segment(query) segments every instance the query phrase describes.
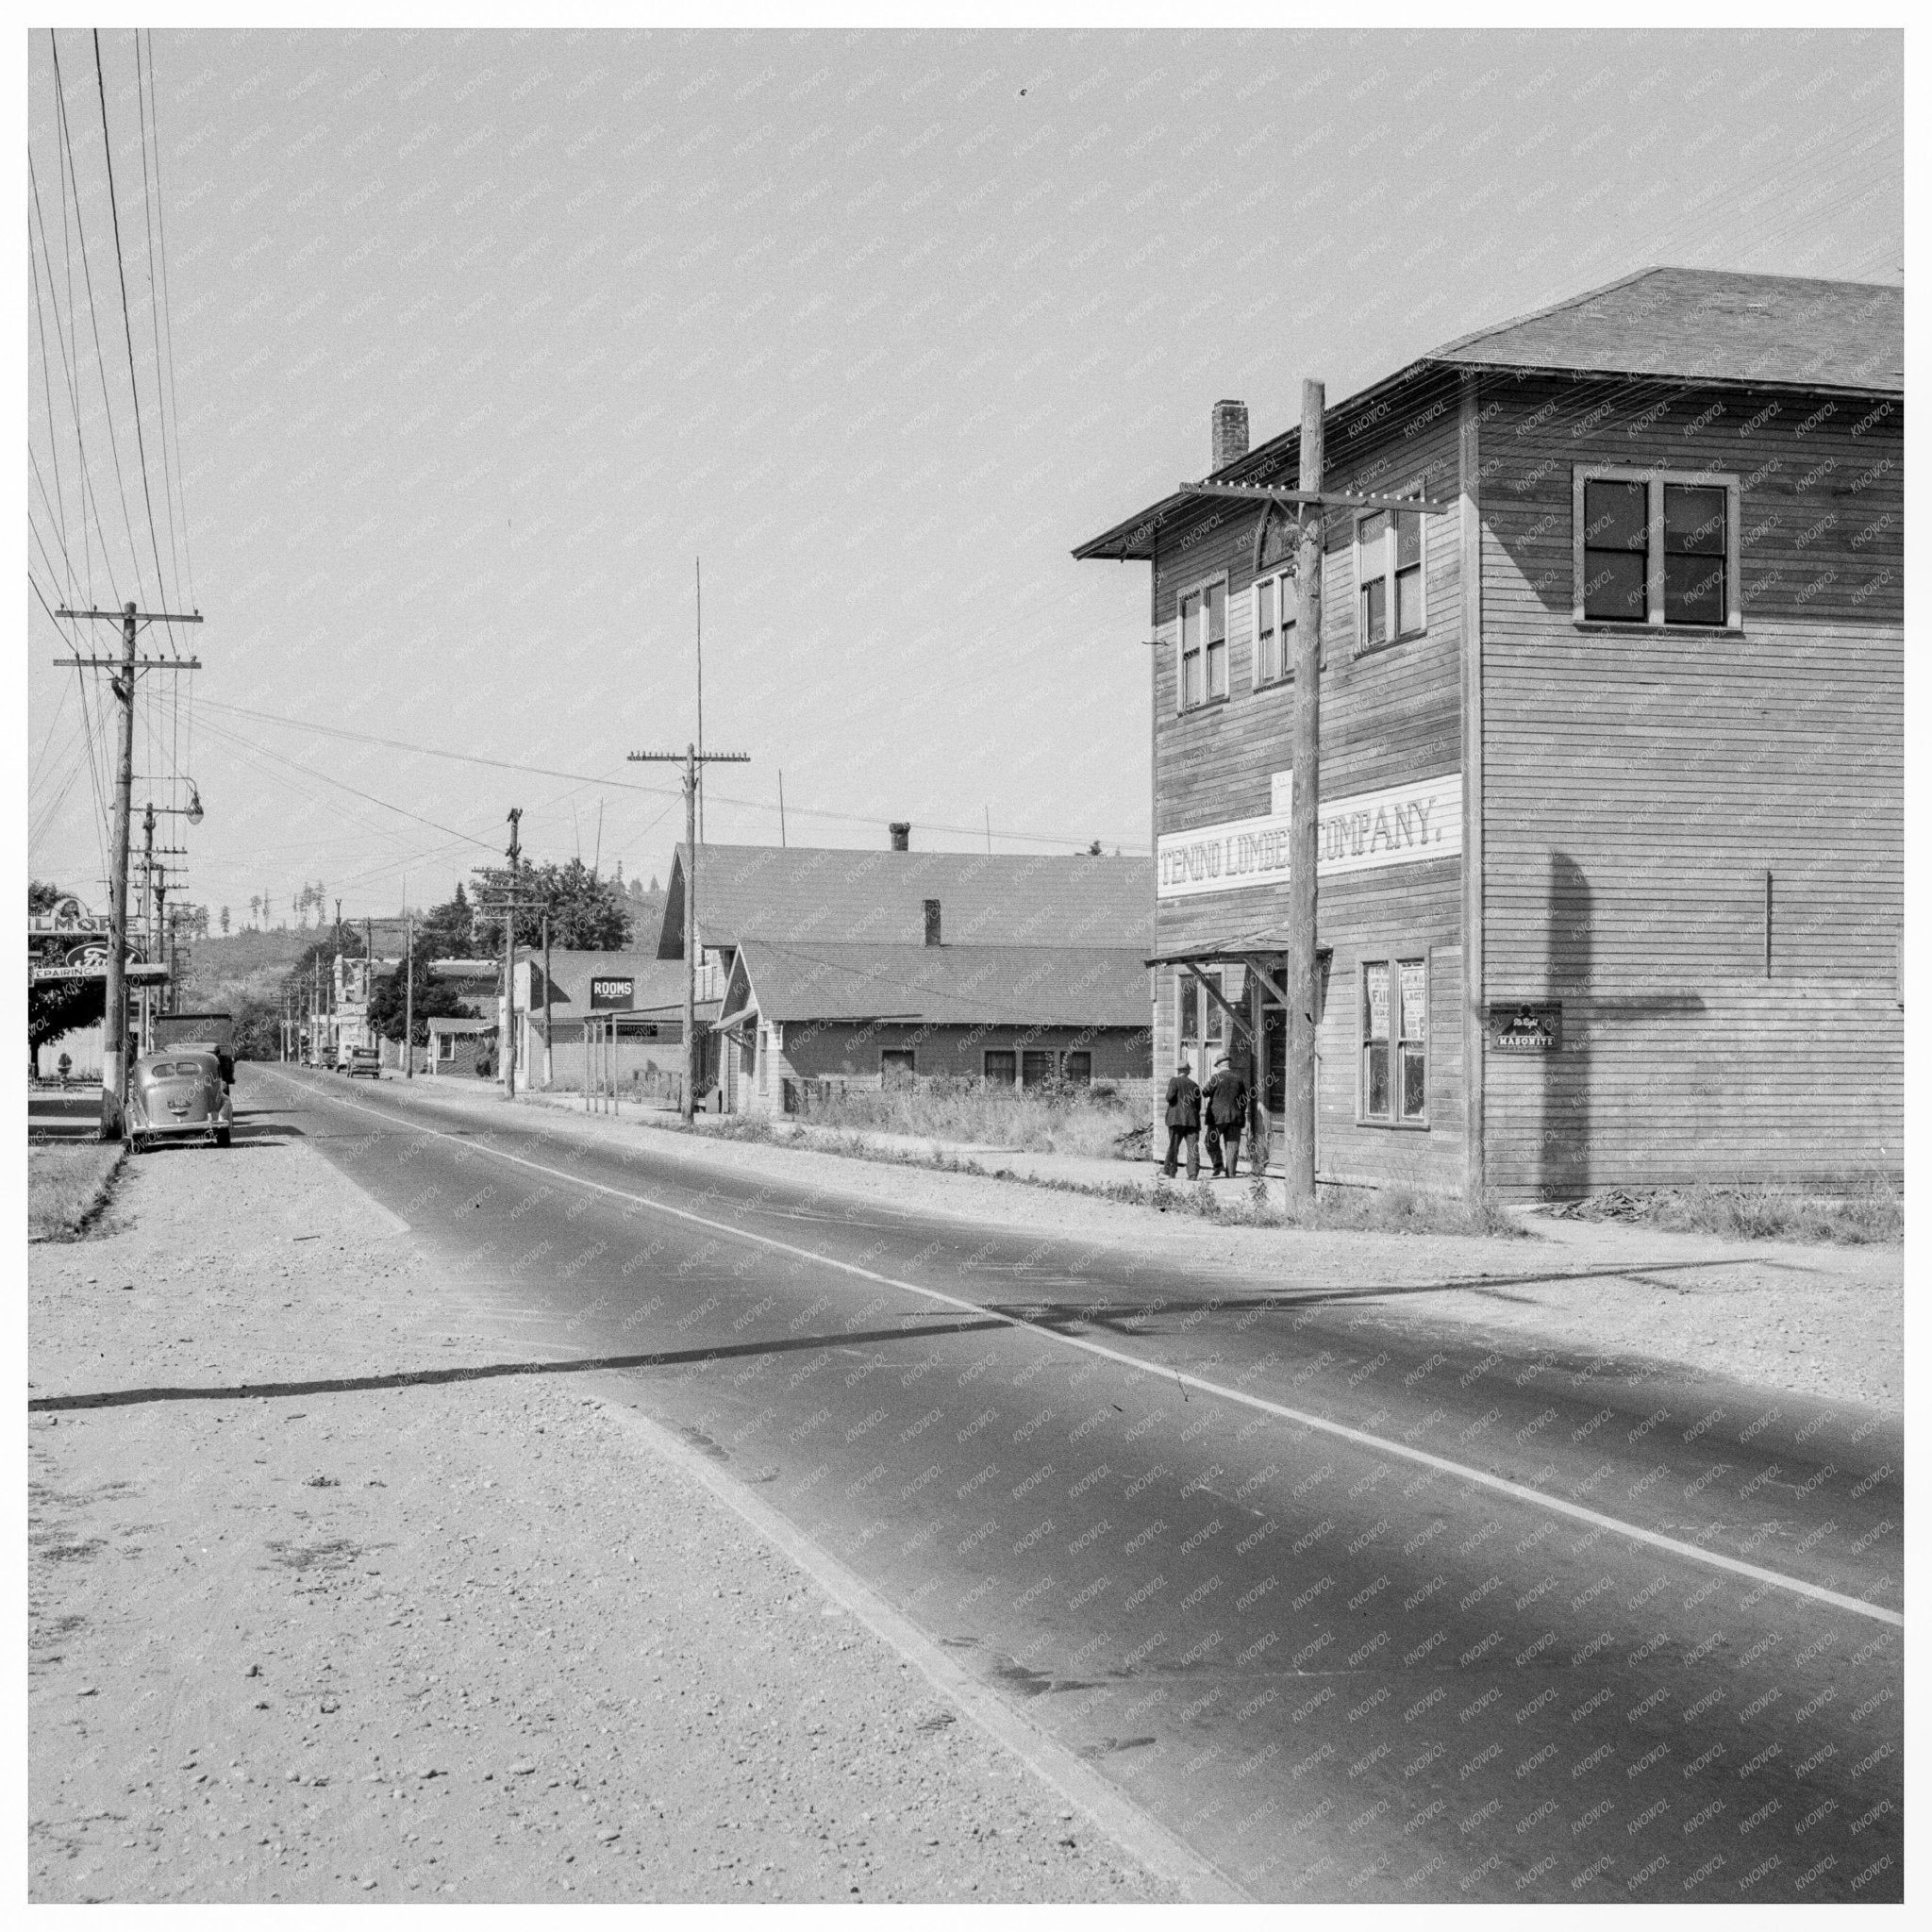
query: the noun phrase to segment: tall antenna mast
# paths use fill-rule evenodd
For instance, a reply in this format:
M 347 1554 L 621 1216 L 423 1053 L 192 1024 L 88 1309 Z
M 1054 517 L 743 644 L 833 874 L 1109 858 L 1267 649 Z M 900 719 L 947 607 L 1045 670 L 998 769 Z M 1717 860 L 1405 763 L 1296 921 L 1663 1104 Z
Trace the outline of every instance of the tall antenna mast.
M 701 558 L 695 558 L 694 562 L 696 599 L 697 712 L 697 838 L 701 842 L 704 838 L 704 823 L 702 783 L 703 752 L 704 748 L 703 721 L 702 612 L 702 589 Z

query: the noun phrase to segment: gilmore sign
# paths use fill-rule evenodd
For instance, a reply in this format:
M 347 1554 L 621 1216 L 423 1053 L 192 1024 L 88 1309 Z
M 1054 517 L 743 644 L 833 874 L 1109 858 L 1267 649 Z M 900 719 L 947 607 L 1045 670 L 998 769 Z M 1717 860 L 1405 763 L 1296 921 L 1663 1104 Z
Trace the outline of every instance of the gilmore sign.
M 1318 824 L 1318 877 L 1323 878 L 1461 854 L 1462 783 L 1460 773 L 1323 802 Z M 1271 775 L 1271 811 L 1264 816 L 1224 823 L 1160 836 L 1157 842 L 1157 895 L 1161 901 L 1288 882 L 1292 774 L 1283 771 Z

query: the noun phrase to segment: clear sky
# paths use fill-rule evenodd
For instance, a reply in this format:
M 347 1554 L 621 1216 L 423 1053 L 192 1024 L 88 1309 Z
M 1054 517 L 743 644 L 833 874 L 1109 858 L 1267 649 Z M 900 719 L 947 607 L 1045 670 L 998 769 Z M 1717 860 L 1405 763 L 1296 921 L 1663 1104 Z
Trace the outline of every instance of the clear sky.
M 601 856 L 662 875 L 682 820 L 672 772 L 624 760 L 696 736 L 693 559 L 702 556 L 706 744 L 753 755 L 708 780 L 709 839 L 775 841 L 781 770 L 791 843 L 881 845 L 898 817 L 930 846 L 1035 852 L 1150 842 L 1145 566 L 1072 562 L 1069 548 L 1207 468 L 1212 402 L 1245 399 L 1257 442 L 1291 425 L 1306 375 L 1338 401 L 1436 343 L 1657 262 L 1897 283 L 1903 265 L 1903 63 L 1897 33 L 170 32 L 103 31 L 60 29 L 68 165 L 46 31 L 28 42 L 29 143 L 47 249 L 30 205 L 28 713 L 32 870 L 104 904 L 104 839 L 70 639 L 36 598 L 202 608 L 192 717 L 145 693 L 136 799 L 185 800 L 170 773 L 197 780 L 207 818 L 187 829 L 188 898 L 234 911 L 319 878 L 354 916 L 434 901 L 502 846 L 512 804 L 535 857 Z M 150 47 L 154 130 L 144 191 L 142 119 Z M 102 86 L 118 206 L 105 188 Z M 108 719 L 92 711 L 102 784 Z M 559 777 L 431 755 L 548 767 Z

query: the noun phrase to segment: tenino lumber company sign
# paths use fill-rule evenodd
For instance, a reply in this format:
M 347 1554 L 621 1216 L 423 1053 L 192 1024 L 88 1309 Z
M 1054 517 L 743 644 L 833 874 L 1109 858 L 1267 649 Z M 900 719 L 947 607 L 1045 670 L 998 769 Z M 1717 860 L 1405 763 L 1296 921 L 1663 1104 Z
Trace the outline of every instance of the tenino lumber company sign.
M 1323 878 L 1423 860 L 1457 856 L 1461 852 L 1462 782 L 1460 772 L 1322 803 L 1318 827 L 1318 876 Z M 1157 896 L 1165 900 L 1286 883 L 1289 876 L 1289 842 L 1292 774 L 1283 771 L 1271 775 L 1271 809 L 1268 815 L 1161 835 L 1157 843 Z

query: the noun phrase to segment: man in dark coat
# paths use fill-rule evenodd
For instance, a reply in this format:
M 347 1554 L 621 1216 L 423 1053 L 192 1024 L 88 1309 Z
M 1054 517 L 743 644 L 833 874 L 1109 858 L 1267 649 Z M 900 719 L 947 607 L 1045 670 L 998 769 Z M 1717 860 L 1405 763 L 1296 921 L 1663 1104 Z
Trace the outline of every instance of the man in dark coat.
M 1185 1053 L 1167 1087 L 1165 1118 L 1170 1134 L 1162 1173 L 1169 1178 L 1175 1176 L 1179 1149 L 1185 1141 L 1190 1181 L 1199 1179 L 1201 1091 L 1192 1078 Z
M 1244 1081 L 1232 1070 L 1228 1058 L 1224 1055 L 1216 1061 L 1214 1073 L 1204 1091 L 1207 1148 L 1214 1177 L 1224 1177 L 1223 1146 L 1226 1149 L 1224 1177 L 1236 1178 L 1239 1150 L 1248 1106 L 1248 1094 Z

